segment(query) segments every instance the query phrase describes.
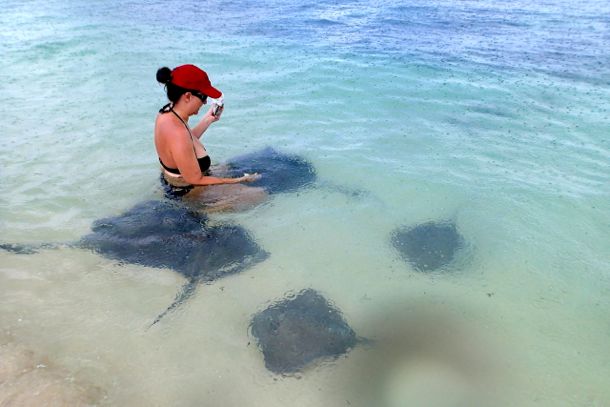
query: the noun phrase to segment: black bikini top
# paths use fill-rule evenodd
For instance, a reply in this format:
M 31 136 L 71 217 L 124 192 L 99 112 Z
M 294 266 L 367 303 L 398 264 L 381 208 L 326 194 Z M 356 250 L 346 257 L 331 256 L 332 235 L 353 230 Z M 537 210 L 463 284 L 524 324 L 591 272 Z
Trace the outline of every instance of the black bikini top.
M 190 129 L 187 124 L 173 109 L 171 102 L 159 110 L 159 113 L 166 113 L 171 112 L 183 123 L 190 135 L 192 142 L 192 135 Z M 211 165 L 211 159 L 208 155 L 201 157 L 197 157 L 198 164 L 202 173 L 206 173 Z M 173 174 L 180 175 L 179 169 L 175 168 L 167 167 L 162 161 L 159 156 L 159 161 L 163 168 L 167 171 Z M 195 145 L 193 141 L 193 149 L 196 155 Z
M 210 167 L 211 165 L 211 160 L 208 154 L 205 156 L 197 159 L 200 169 L 202 173 L 206 173 Z M 181 174 L 179 170 L 180 169 L 168 167 L 162 162 L 160 158 L 159 157 L 159 161 L 163 168 L 167 171 L 173 174 L 179 175 Z

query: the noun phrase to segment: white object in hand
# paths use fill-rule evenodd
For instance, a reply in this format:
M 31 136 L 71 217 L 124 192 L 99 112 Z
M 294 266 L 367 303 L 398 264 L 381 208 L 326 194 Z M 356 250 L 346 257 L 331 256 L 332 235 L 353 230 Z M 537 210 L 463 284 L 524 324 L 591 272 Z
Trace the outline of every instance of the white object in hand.
M 222 95 L 217 99 L 216 99 L 212 106 L 212 114 L 215 116 L 217 116 L 219 111 L 220 111 L 223 109 L 224 105 L 223 95 Z

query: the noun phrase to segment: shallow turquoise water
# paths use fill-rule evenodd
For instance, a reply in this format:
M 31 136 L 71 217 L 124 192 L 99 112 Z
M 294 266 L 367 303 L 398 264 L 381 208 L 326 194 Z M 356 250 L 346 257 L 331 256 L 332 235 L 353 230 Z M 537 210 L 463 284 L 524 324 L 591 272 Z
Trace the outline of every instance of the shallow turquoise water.
M 338 405 L 353 394 L 346 372 L 359 368 L 364 350 L 354 350 L 347 359 L 303 375 L 302 380 L 270 378 L 246 333 L 249 316 L 288 291 L 313 286 L 335 302 L 358 333 L 367 334 L 368 318 L 402 303 L 429 301 L 490 339 L 499 361 L 509 405 L 610 405 L 610 364 L 608 312 L 610 308 L 610 53 L 610 8 L 605 2 L 427 2 L 268 3 L 178 2 L 8 2 L 0 15 L 0 54 L 3 60 L 1 170 L 0 220 L 5 242 L 72 241 L 87 232 L 93 220 L 116 214 L 143 200 L 161 197 L 151 129 L 157 109 L 165 103 L 163 89 L 153 80 L 156 68 L 194 62 L 207 70 L 214 84 L 226 94 L 227 109 L 206 137 L 206 147 L 217 162 L 266 145 L 305 156 L 316 168 L 321 181 L 368 192 L 358 199 L 322 186 L 297 195 L 282 195 L 251 211 L 216 217 L 242 223 L 273 256 L 245 274 L 204 288 L 193 301 L 157 332 L 142 332 L 147 320 L 170 301 L 182 281 L 171 272 L 119 265 L 79 250 L 50 251 L 27 257 L 0 252 L 3 301 L 0 314 L 5 337 L 41 350 L 106 393 L 106 404 L 189 404 L 206 397 L 218 405 Z M 399 260 L 387 237 L 397 225 L 453 219 L 470 246 L 450 272 L 432 276 L 421 275 Z M 229 394 L 221 389 L 243 382 L 244 394 Z

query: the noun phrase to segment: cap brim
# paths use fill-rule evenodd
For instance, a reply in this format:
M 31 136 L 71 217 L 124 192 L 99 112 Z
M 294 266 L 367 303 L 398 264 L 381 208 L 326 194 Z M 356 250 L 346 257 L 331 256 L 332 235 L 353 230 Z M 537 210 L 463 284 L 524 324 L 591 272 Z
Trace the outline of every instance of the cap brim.
M 205 93 L 208 97 L 215 99 L 219 98 L 222 94 L 219 90 L 211 86 L 201 90 Z

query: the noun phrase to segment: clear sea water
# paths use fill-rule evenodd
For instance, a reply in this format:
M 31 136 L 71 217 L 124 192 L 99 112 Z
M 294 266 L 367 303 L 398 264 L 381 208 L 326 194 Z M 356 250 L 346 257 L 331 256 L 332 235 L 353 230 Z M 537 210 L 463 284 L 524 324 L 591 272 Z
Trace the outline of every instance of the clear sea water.
M 0 55 L 2 59 L 0 161 L 0 224 L 4 243 L 72 242 L 88 232 L 94 219 L 116 215 L 144 200 L 161 199 L 152 133 L 155 114 L 165 102 L 163 90 L 155 81 L 156 68 L 194 62 L 208 71 L 213 83 L 226 94 L 226 111 L 204 138 L 215 162 L 268 145 L 307 158 L 315 167 L 322 184 L 297 194 L 276 195 L 267 203 L 245 212 L 213 216 L 243 225 L 272 256 L 247 272 L 200 287 L 195 297 L 154 329 L 146 330 L 147 323 L 170 303 L 184 279 L 170 271 L 116 263 L 84 250 L 65 248 L 25 256 L 0 251 L 0 342 L 22 343 L 64 369 L 66 379 L 97 390 L 99 405 L 162 406 L 332 406 L 365 405 L 353 378 L 369 369 L 366 346 L 355 347 L 346 357 L 318 365 L 293 378 L 269 374 L 247 328 L 252 315 L 291 291 L 312 287 L 332 301 L 359 335 L 374 338 L 379 320 L 405 313 L 423 320 L 431 309 L 437 325 L 451 327 L 430 364 L 451 367 L 442 354 L 461 354 L 461 335 L 494 366 L 487 376 L 495 381 L 493 404 L 475 395 L 470 405 L 559 406 L 609 406 L 610 394 L 610 3 L 601 0 L 361 1 L 164 1 L 4 0 L 0 16 Z M 422 274 L 401 260 L 388 239 L 395 227 L 431 221 L 453 221 L 469 245 L 454 264 L 443 273 Z M 420 396 L 420 406 L 454 406 L 451 393 L 439 398 L 448 388 L 471 386 L 477 380 L 430 367 L 405 376 L 399 401 L 380 401 L 375 405 L 401 405 Z M 323 183 L 367 191 L 355 198 Z M 386 371 L 371 371 L 371 381 L 385 381 Z

